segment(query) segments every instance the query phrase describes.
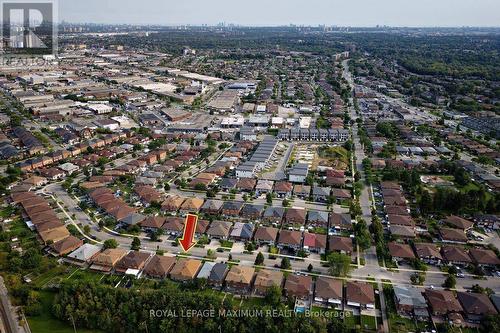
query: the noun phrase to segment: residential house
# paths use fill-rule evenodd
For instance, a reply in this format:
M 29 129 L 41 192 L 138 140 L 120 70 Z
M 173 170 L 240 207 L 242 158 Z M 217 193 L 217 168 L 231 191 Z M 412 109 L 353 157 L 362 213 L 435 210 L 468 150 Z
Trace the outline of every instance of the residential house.
M 195 259 L 186 259 L 182 258 L 177 261 L 173 267 L 170 272 L 170 277 L 172 280 L 184 282 L 185 281 L 189 281 L 194 279 L 202 265 L 202 261 Z
M 209 237 L 216 239 L 224 240 L 228 238 L 229 236 L 232 223 L 224 221 L 213 221 L 210 226 L 206 232 Z
M 431 311 L 432 315 L 439 316 L 445 316 L 451 313 L 462 313 L 463 309 L 458 300 L 452 291 L 446 290 L 426 289 L 424 293 L 425 298 L 426 298 Z
M 331 195 L 335 200 L 338 204 L 351 200 L 351 194 L 350 190 L 333 188 L 331 192 Z
M 221 213 L 226 216 L 231 217 L 238 217 L 243 206 L 243 203 L 238 201 L 225 201 L 221 208 Z
M 301 248 L 302 240 L 302 232 L 298 231 L 285 230 L 284 229 L 280 231 L 278 240 L 277 245 L 279 249 L 287 248 L 295 252 L 299 250 Z
M 95 244 L 86 243 L 81 246 L 69 254 L 65 259 L 76 265 L 83 265 L 92 261 L 93 261 L 94 257 L 100 253 L 101 248 Z
M 172 212 L 177 212 L 181 207 L 186 198 L 176 195 L 172 195 L 168 197 L 167 197 L 165 201 L 162 204 L 161 208 L 163 211 Z
M 204 199 L 191 197 L 193 198 L 187 198 L 182 204 L 179 210 L 180 214 L 196 213 L 200 210 L 204 203 Z
M 276 241 L 279 229 L 271 227 L 269 227 L 259 226 L 256 231 L 254 236 L 254 240 L 259 246 L 265 244 L 267 244 L 271 246 L 274 246 Z
M 142 221 L 146 219 L 146 216 L 143 215 L 138 213 L 133 212 L 122 219 L 120 220 L 120 224 L 128 227 L 129 226 L 137 225 L 138 224 L 142 222 Z
M 199 174 L 190 182 L 189 186 L 193 188 L 206 188 L 214 182 L 217 176 L 217 175 L 210 173 L 209 173 L 204 172 Z
M 258 196 L 265 194 L 270 193 L 273 191 L 273 181 L 269 180 L 259 179 L 257 182 L 255 189 L 255 193 L 257 197 Z
M 228 271 L 228 265 L 225 263 L 216 263 L 213 267 L 208 278 L 208 284 L 216 288 L 222 288 L 226 275 Z
M 351 215 L 347 213 L 345 214 L 331 212 L 329 218 L 329 232 L 334 233 L 338 233 L 342 231 L 352 230 L 352 222 Z
M 499 259 L 494 251 L 488 249 L 476 248 L 472 248 L 469 250 L 469 254 L 475 264 L 476 264 L 483 267 L 488 267 L 493 269 L 500 265 L 500 259 Z
M 154 255 L 151 259 L 146 265 L 143 272 L 146 276 L 154 278 L 162 279 L 166 278 L 174 265 L 176 261 L 175 257 L 166 256 Z
M 146 263 L 150 258 L 152 254 L 145 252 L 134 251 L 130 251 L 127 255 L 122 258 L 115 266 L 115 272 L 122 273 L 131 274 L 127 272 L 130 270 L 135 272 L 131 272 L 132 275 L 138 276 L 140 271 L 144 269 Z
M 441 253 L 444 260 L 448 265 L 452 265 L 465 266 L 471 263 L 472 260 L 464 248 L 457 246 L 446 245 L 441 248 Z
M 304 235 L 303 243 L 303 247 L 305 251 L 314 253 L 323 254 L 326 252 L 327 239 L 326 235 L 310 233 L 306 232 Z
M 330 196 L 331 189 L 330 187 L 326 187 L 314 186 L 312 189 L 312 197 L 315 202 L 320 202 L 324 203 L 327 202 Z M 349 199 L 350 197 L 350 192 L 349 194 Z
M 297 163 L 289 172 L 289 181 L 293 183 L 298 183 L 302 184 L 306 182 L 305 181 L 308 175 L 309 169 L 309 165 L 304 163 Z
M 346 300 L 348 306 L 356 307 L 362 309 L 375 309 L 375 296 L 373 286 L 369 283 L 353 281 L 346 281 Z
M 257 183 L 257 180 L 252 178 L 242 178 L 240 179 L 239 179 L 236 185 L 236 189 L 237 189 L 244 192 L 253 192 L 255 187 Z
M 309 200 L 310 195 L 311 191 L 311 186 L 298 184 L 296 185 L 294 185 L 294 187 L 293 194 L 297 197 L 304 200 Z
M 312 292 L 312 277 L 307 275 L 291 274 L 287 276 L 283 290 L 286 296 L 291 297 L 295 297 L 299 299 L 304 299 L 304 300 L 309 298 Z
M 232 292 L 245 294 L 250 292 L 255 272 L 255 268 L 246 266 L 238 266 L 236 265 L 231 267 L 231 268 L 227 274 L 225 279 L 226 289 Z
M 230 234 L 230 237 L 236 240 L 241 241 L 248 241 L 252 239 L 254 230 L 254 226 L 252 223 L 248 223 L 236 222 L 233 227 Z
M 396 285 L 393 287 L 394 293 L 394 300 L 398 314 L 404 317 L 412 318 L 414 317 L 419 320 L 423 320 L 427 319 L 429 315 L 427 307 L 427 303 L 420 290 L 420 289 L 414 287 L 408 286 L 404 286 Z
M 444 223 L 453 228 L 456 228 L 462 230 L 465 232 L 473 228 L 474 224 L 474 223 L 463 218 L 453 215 L 451 215 L 444 219 L 443 222 Z
M 165 217 L 161 216 L 150 216 L 145 219 L 140 222 L 139 221 L 139 226 L 145 231 L 155 231 L 161 228 L 164 223 L 165 223 L 166 219 Z
M 48 182 L 47 178 L 43 177 L 35 176 L 31 176 L 31 177 L 23 181 L 23 183 L 28 185 L 31 186 L 31 190 L 38 188 L 48 183 Z
M 165 222 L 162 226 L 163 231 L 164 230 L 170 235 L 177 237 L 182 235 L 184 227 L 184 218 L 170 216 L 166 218 Z
M 395 242 L 388 242 L 387 247 L 391 256 L 393 260 L 399 263 L 403 261 L 404 261 L 408 262 L 415 258 L 413 251 L 409 245 Z
M 236 189 L 236 186 L 238 182 L 238 180 L 233 178 L 222 178 L 219 184 L 219 188 L 220 187 L 222 191 L 228 192 L 234 189 Z
M 39 236 L 42 241 L 45 245 L 58 242 L 70 236 L 69 232 L 63 224 L 62 226 L 55 228 L 42 232 L 39 231 Z
M 399 225 L 400 226 L 407 226 L 414 227 L 415 223 L 411 217 L 412 216 L 406 215 L 401 215 L 387 214 L 388 225 L 393 226 Z
M 474 216 L 474 220 L 478 227 L 488 229 L 494 230 L 498 230 L 500 227 L 500 220 L 499 216 L 490 214 L 477 214 Z
M 147 185 L 142 185 L 144 186 L 135 186 L 134 191 L 141 201 L 144 206 L 148 207 L 151 203 L 156 202 L 158 203 L 162 201 L 162 196 L 156 189 L 151 186 Z
M 278 197 L 283 199 L 292 197 L 292 192 L 293 186 L 290 182 L 284 181 L 277 181 L 274 186 L 274 192 L 277 196 Z
M 128 251 L 120 248 L 116 248 L 114 249 L 106 249 L 102 252 L 96 255 L 92 262 L 90 269 L 105 272 L 110 272 L 119 261 L 126 255 L 127 255 Z
M 74 251 L 80 247 L 84 244 L 82 240 L 76 237 L 72 236 L 69 236 L 57 242 L 50 245 L 51 251 L 53 251 L 56 255 L 61 256 L 63 256 L 69 253 Z
M 394 237 L 404 239 L 411 239 L 416 237 L 415 227 L 396 225 L 391 225 L 389 228 L 390 232 Z
M 282 207 L 280 207 L 271 206 L 266 208 L 262 217 L 263 221 L 274 225 L 281 225 L 285 213 L 285 209 Z
M 307 218 L 308 224 L 307 222 L 308 227 L 328 227 L 329 214 L 325 211 L 321 211 L 311 210 L 308 212 L 308 216 Z
M 348 237 L 333 236 L 329 236 L 328 246 L 328 250 L 331 252 L 338 252 L 344 254 L 351 255 L 353 252 L 353 246 L 352 239 Z
M 476 323 L 481 323 L 483 319 L 487 316 L 492 315 L 497 315 L 497 311 L 495 307 L 486 294 L 475 293 L 465 292 L 458 292 L 457 295 L 458 300 L 462 306 L 466 317 L 468 321 Z
M 196 278 L 199 279 L 204 279 L 208 280 L 209 277 L 213 268 L 215 265 L 215 263 L 210 261 L 205 261 L 203 264 L 203 265 L 198 273 Z
M 440 265 L 443 259 L 439 251 L 439 249 L 436 245 L 427 243 L 415 243 L 414 246 L 417 257 L 423 262 L 427 264 L 434 265 Z
M 406 205 L 404 206 L 389 205 L 385 205 L 385 210 L 386 214 L 391 215 L 409 215 L 408 207 Z
M 343 291 L 343 284 L 341 280 L 321 276 L 316 279 L 314 298 L 314 303 L 335 308 L 336 309 L 342 309 Z
M 285 222 L 287 225 L 304 226 L 306 221 L 306 216 L 307 212 L 305 209 L 301 208 L 290 208 L 286 210 L 285 217 Z
M 211 199 L 207 199 L 204 203 L 200 210 L 202 213 L 210 215 L 218 215 L 224 202 L 221 200 Z
M 264 210 L 264 205 L 252 204 L 245 204 L 242 208 L 240 213 L 241 217 L 252 221 L 253 222 L 259 221 L 261 217 Z
M 196 237 L 200 237 L 201 235 L 205 234 L 210 224 L 211 223 L 207 220 L 198 220 L 196 227 L 195 235 Z
M 439 233 L 440 237 L 443 242 L 452 243 L 459 243 L 463 244 L 467 243 L 468 239 L 464 232 L 465 231 L 459 230 L 461 229 L 443 228 L 439 228 Z
M 40 175 L 52 181 L 59 180 L 65 177 L 65 172 L 59 169 L 55 168 L 49 168 L 47 169 L 40 169 Z
M 274 270 L 262 269 L 257 272 L 254 283 L 254 291 L 256 295 L 265 296 L 268 290 L 268 289 L 274 285 L 281 289 L 283 284 L 283 280 L 284 276 L 283 272 Z

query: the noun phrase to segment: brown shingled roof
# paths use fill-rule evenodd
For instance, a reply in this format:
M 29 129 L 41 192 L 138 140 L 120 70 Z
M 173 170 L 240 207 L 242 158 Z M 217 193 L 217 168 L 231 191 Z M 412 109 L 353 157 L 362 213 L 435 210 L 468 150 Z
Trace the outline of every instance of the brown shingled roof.
M 373 287 L 370 283 L 359 282 L 349 281 L 346 284 L 346 298 L 348 302 L 353 302 L 358 303 L 362 305 L 371 304 L 375 304 L 375 299 Z
M 470 256 L 477 264 L 490 265 L 500 265 L 500 260 L 497 256 L 494 251 L 488 249 L 472 248 L 468 251 Z
M 146 266 L 143 273 L 149 276 L 158 278 L 162 278 L 166 277 L 174 265 L 176 260 L 175 257 L 163 256 L 155 255 L 149 262 Z
M 391 242 L 387 244 L 387 245 L 389 252 L 390 253 L 392 257 L 397 257 L 401 258 L 410 259 L 414 258 L 415 256 L 410 246 L 406 244 L 404 244 L 393 242 Z

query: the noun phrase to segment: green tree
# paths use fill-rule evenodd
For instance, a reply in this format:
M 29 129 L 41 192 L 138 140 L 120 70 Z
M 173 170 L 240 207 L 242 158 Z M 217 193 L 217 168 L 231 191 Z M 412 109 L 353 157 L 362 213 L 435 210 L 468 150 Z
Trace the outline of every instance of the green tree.
M 448 275 L 448 276 L 445 281 L 443 285 L 443 287 L 448 288 L 455 288 L 456 284 L 456 279 L 454 275 Z
M 287 270 L 291 268 L 291 264 L 289 258 L 287 257 L 283 257 L 281 263 L 281 268 L 283 269 L 287 269 Z
M 118 244 L 116 240 L 114 239 L 108 239 L 106 240 L 105 240 L 103 245 L 104 249 L 113 249 L 118 247 Z
M 365 220 L 360 219 L 354 226 L 354 230 L 355 238 L 356 242 L 362 250 L 365 250 L 371 247 L 371 236 L 366 224 Z
M 259 265 L 259 266 L 264 264 L 264 259 L 265 261 L 264 255 L 260 252 L 259 252 L 256 257 L 255 264 L 255 265 Z
M 426 216 L 427 215 L 431 212 L 433 211 L 432 202 L 432 198 L 430 194 L 427 190 L 423 190 L 421 194 L 419 202 L 419 206 L 421 214 Z
M 267 193 L 266 196 L 266 200 L 267 204 L 272 205 L 273 201 L 273 197 L 272 193 Z
M 39 267 L 40 267 L 42 260 L 42 256 L 37 248 L 29 248 L 23 253 L 22 258 L 22 264 L 23 268 L 28 269 L 35 269 Z
M 351 257 L 347 255 L 335 252 L 333 252 L 327 256 L 328 266 L 329 264 L 329 274 L 333 276 L 345 277 L 349 274 L 352 268 L 351 263 Z
M 265 295 L 265 299 L 266 303 L 272 306 L 276 306 L 280 304 L 281 302 L 282 292 L 280 287 L 275 284 L 272 284 L 266 291 Z
M 139 238 L 138 237 L 134 237 L 132 242 L 131 245 L 131 249 L 135 251 L 138 251 L 139 250 L 141 246 L 141 242 Z

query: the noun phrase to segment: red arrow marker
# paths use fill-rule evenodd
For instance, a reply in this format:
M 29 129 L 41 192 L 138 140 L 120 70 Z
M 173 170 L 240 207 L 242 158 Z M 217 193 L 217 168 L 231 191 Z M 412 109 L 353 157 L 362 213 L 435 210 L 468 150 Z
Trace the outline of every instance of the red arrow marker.
M 197 224 L 198 219 L 197 215 L 188 214 L 186 217 L 183 235 L 179 242 L 184 251 L 187 252 L 197 243 L 194 240 L 194 236 Z

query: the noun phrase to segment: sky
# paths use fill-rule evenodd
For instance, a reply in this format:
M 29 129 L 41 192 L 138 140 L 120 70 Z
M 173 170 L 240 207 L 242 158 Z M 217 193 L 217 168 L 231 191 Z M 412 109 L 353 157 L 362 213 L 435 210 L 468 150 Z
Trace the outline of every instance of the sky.
M 77 0 L 59 0 L 59 17 L 61 21 L 76 23 L 139 24 L 183 25 L 188 24 L 196 25 L 203 24 L 214 25 L 222 22 L 250 26 L 273 26 L 293 24 L 300 25 L 356 26 L 367 27 L 378 25 L 420 27 L 442 27 L 465 26 L 496 27 L 500 26 L 500 0 L 494 0 L 244 0 Z

